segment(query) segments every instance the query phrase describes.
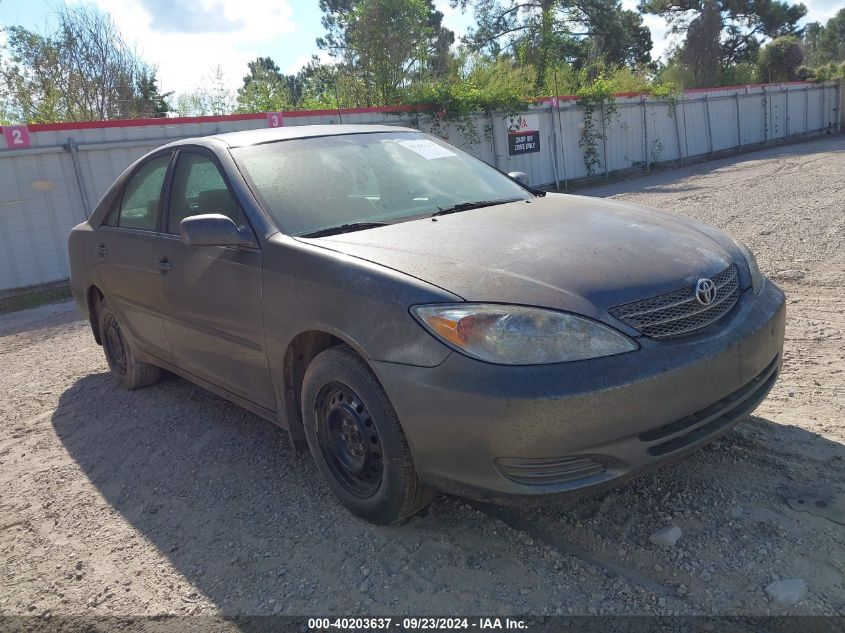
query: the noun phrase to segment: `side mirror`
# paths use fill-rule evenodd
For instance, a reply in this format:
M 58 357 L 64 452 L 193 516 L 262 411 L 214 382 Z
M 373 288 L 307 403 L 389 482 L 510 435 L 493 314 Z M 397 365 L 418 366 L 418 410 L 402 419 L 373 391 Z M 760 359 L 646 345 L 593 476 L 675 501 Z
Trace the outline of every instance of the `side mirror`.
M 183 219 L 180 223 L 180 233 L 181 239 L 187 246 L 251 246 L 255 244 L 251 236 L 242 232 L 230 218 L 221 214 L 212 213 L 192 216 Z
M 513 179 L 526 186 L 530 186 L 527 174 L 524 172 L 518 171 L 508 172 L 508 176 Z

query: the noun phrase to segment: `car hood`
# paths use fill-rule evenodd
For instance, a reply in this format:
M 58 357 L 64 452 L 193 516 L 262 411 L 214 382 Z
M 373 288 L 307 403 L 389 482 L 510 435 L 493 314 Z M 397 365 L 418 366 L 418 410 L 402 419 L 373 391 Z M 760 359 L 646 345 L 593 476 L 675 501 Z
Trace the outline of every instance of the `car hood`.
M 549 194 L 543 197 L 452 214 L 332 236 L 304 241 L 395 269 L 441 287 L 469 301 L 511 303 L 549 307 L 577 312 L 606 320 L 607 308 L 683 287 L 723 270 L 731 260 L 730 254 L 694 222 L 644 207 L 599 198 Z

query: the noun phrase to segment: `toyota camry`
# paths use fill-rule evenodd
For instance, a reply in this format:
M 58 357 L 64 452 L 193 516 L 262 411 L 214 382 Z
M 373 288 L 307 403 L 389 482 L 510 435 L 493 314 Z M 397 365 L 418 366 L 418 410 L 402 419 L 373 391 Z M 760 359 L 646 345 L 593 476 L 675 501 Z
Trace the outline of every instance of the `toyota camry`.
M 287 127 L 180 140 L 149 153 L 126 170 L 69 238 L 72 290 L 118 383 L 129 390 L 154 383 L 164 368 L 283 426 L 296 446 L 307 446 L 328 486 L 353 513 L 377 523 L 398 523 L 424 508 L 435 490 L 493 502 L 527 498 L 552 500 L 572 492 L 615 482 L 710 442 L 748 416 L 772 388 L 781 365 L 785 317 L 783 293 L 762 275 L 749 248 L 716 228 L 645 207 L 603 199 L 548 193 L 529 187 L 520 173 L 507 175 L 439 139 L 405 127 L 336 125 Z

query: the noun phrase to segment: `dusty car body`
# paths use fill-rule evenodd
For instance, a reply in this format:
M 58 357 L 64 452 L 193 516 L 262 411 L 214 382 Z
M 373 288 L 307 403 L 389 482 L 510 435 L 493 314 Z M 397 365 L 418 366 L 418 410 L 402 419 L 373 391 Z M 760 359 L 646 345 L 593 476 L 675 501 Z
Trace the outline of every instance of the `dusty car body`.
M 87 220 L 73 229 L 69 242 L 73 293 L 119 379 L 128 387 L 152 383 L 156 368 L 168 369 L 286 428 L 295 444 L 307 443 L 329 485 L 353 512 L 377 522 L 399 522 L 425 505 L 431 488 L 494 502 L 519 497 L 549 497 L 613 481 L 706 444 L 746 417 L 769 392 L 780 370 L 785 318 L 783 293 L 760 274 L 750 252 L 718 229 L 643 207 L 600 199 L 538 192 L 417 131 L 385 126 L 307 126 L 226 134 L 174 142 L 142 158 L 121 175 Z M 405 203 L 416 212 L 376 227 L 373 221 L 322 227 L 306 222 L 295 231 L 300 207 L 329 218 L 333 208 L 386 208 L 388 199 L 406 196 L 373 176 L 356 195 L 342 193 L 318 167 L 349 143 L 409 159 L 433 193 L 415 192 L 412 172 Z M 484 204 L 433 205 L 453 172 L 508 195 Z M 294 141 L 303 159 L 288 168 L 301 169 L 310 189 L 273 190 L 273 172 L 259 174 Z M 192 161 L 207 171 L 212 163 L 226 188 L 181 192 L 179 170 Z M 128 208 L 145 184 L 141 171 L 160 174 L 160 194 L 151 202 Z

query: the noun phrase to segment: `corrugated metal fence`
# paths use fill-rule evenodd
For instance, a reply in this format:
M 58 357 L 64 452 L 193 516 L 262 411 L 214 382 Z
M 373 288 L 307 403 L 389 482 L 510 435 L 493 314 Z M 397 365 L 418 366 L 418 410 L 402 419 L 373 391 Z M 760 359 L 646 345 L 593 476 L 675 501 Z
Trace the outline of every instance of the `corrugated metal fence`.
M 440 125 L 434 115 L 405 108 L 376 108 L 339 111 L 283 112 L 283 125 L 354 123 L 377 123 L 409 126 L 436 133 L 504 171 L 525 171 L 533 184 L 566 187 L 572 180 L 672 162 L 823 133 L 837 133 L 842 125 L 841 86 L 791 83 L 690 91 L 670 101 L 641 96 L 618 96 L 616 112 L 609 116 L 596 115 L 596 155 L 592 175 L 585 164 L 583 147 L 579 144 L 584 127 L 584 110 L 572 97 L 551 98 L 529 108 L 520 118 L 539 141 L 539 151 L 510 155 L 508 132 L 516 119 L 499 115 L 480 115 L 473 120 L 475 134 L 454 124 Z M 70 227 L 83 220 L 117 176 L 136 158 L 167 142 L 180 138 L 265 127 L 276 122 L 269 114 L 211 117 L 34 125 L 26 129 L 4 128 L 5 147 L 0 140 L 0 295 L 63 280 L 68 276 L 66 240 Z

